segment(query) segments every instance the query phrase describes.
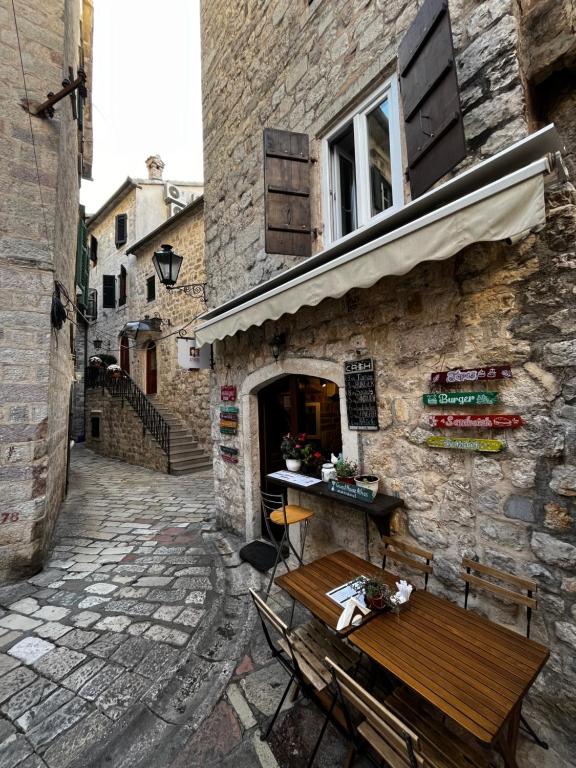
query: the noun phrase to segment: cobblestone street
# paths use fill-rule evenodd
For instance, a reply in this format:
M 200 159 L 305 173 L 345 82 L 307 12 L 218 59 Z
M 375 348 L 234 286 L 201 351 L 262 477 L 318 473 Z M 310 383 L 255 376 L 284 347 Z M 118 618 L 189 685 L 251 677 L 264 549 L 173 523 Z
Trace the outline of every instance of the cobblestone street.
M 51 558 L 45 569 L 35 577 L 0 589 L 0 764 L 2 768 L 83 765 L 149 765 L 150 749 L 158 750 L 158 763 L 169 764 L 221 696 L 252 625 L 246 595 L 237 595 L 219 550 L 224 540 L 213 531 L 211 498 L 214 491 L 209 473 L 175 478 L 99 457 L 84 449 L 74 450 L 69 493 L 61 514 Z

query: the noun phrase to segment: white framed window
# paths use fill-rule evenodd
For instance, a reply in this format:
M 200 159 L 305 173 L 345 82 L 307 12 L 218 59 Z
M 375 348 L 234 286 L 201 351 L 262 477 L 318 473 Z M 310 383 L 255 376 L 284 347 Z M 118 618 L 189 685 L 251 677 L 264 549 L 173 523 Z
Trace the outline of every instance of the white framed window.
M 323 203 L 325 214 L 325 244 L 330 243 L 345 237 L 361 227 L 388 216 L 404 205 L 398 94 L 398 84 L 396 78 L 392 78 L 374 92 L 332 130 L 323 140 Z

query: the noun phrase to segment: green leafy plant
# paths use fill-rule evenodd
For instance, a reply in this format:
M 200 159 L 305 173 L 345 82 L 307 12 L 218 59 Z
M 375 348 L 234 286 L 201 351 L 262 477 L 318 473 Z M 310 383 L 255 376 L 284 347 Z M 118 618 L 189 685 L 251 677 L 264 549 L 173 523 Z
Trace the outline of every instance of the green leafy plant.
M 342 457 L 340 457 L 334 465 L 338 478 L 354 478 L 358 473 L 358 465 L 354 462 Z
M 359 592 L 363 593 L 366 604 L 368 608 L 378 610 L 389 608 L 387 609 L 397 610 L 396 604 L 391 600 L 392 596 L 392 591 L 386 582 L 377 576 L 360 576 L 354 582 L 353 586 Z
M 304 464 L 309 470 L 317 470 L 325 460 L 321 452 L 317 451 L 311 443 L 306 443 L 301 450 L 301 457 Z

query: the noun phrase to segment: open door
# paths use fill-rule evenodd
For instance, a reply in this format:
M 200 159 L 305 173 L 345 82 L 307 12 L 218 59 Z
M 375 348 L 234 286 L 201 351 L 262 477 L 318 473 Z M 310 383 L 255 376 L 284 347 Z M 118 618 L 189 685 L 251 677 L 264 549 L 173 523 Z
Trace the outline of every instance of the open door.
M 126 374 L 130 375 L 130 366 L 129 345 L 129 341 L 126 336 L 122 336 L 120 342 L 120 367 Z
M 146 394 L 151 395 L 155 395 L 157 392 L 157 350 L 155 342 L 150 342 L 146 349 Z

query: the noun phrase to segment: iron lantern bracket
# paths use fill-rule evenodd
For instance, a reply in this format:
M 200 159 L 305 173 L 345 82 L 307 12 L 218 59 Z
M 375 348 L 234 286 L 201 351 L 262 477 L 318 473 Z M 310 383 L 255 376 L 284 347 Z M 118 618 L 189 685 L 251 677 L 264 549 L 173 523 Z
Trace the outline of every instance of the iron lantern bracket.
M 49 92 L 45 101 L 39 104 L 22 98 L 21 104 L 24 109 L 32 115 L 44 118 L 52 118 L 54 115 L 54 105 L 67 96 L 72 95 L 74 91 L 78 89 L 83 98 L 87 98 L 86 79 L 86 74 L 84 70 L 79 67 L 76 79 L 67 78 L 62 81 L 62 87 L 57 93 Z
M 186 294 L 192 297 L 197 298 L 201 298 L 204 303 L 206 303 L 206 283 L 202 283 L 198 284 L 190 284 L 179 286 L 171 286 L 167 285 L 166 289 L 170 291 L 176 291 L 181 290 Z

